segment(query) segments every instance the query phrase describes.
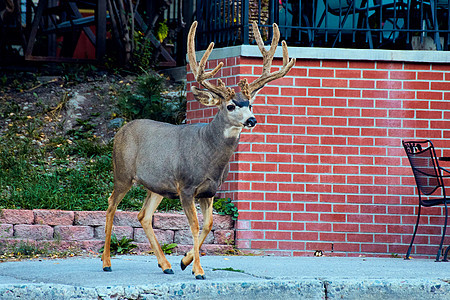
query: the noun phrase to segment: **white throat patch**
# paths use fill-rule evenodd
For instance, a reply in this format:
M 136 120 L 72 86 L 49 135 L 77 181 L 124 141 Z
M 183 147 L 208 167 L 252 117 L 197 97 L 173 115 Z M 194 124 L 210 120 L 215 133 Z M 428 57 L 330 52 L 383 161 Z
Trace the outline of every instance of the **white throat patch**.
M 239 136 L 240 132 L 242 131 L 242 127 L 232 126 L 230 127 L 225 129 L 224 134 L 225 138 L 234 138 L 238 136 Z

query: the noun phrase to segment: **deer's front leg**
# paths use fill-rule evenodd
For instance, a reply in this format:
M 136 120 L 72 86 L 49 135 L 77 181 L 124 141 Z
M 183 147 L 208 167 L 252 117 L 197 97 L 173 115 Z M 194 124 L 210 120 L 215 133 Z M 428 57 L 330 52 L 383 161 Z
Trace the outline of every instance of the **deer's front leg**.
M 200 264 L 199 251 L 200 246 L 199 241 L 199 224 L 196 211 L 194 199 L 191 195 L 191 197 L 181 196 L 181 201 L 186 215 L 189 223 L 193 239 L 193 266 L 192 271 L 194 274 L 196 279 L 205 279 L 204 271 Z M 183 271 L 186 266 L 183 267 L 183 262 L 182 260 L 181 265 Z
M 102 256 L 103 266 L 103 270 L 107 272 L 111 272 L 110 247 L 112 230 L 114 215 L 116 211 L 118 205 L 129 189 L 131 185 L 130 186 L 115 184 L 115 188 L 112 193 L 108 201 L 109 204 L 106 215 L 105 232 L 105 241 L 104 250 Z
M 162 269 L 165 274 L 174 274 L 171 265 L 167 260 L 155 235 L 154 231 L 152 227 L 152 221 L 153 215 L 157 208 L 163 198 L 164 197 L 160 195 L 147 190 L 147 198 L 146 198 L 142 208 L 138 215 L 138 219 L 140 222 L 148 238 L 152 248 L 158 261 L 158 266 Z
M 212 228 L 213 222 L 213 217 L 212 213 L 213 209 L 212 202 L 213 204 L 213 198 L 203 198 L 199 199 L 202 212 L 203 216 L 203 224 L 202 231 L 199 238 L 199 247 L 200 249 L 207 236 L 210 232 Z M 194 257 L 194 247 L 185 255 L 181 262 L 181 266 L 183 270 L 193 261 Z

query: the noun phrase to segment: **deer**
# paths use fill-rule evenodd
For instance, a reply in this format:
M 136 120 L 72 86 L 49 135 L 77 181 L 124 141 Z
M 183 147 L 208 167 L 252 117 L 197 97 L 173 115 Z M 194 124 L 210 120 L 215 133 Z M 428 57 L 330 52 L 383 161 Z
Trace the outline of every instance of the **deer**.
M 253 32 L 258 46 L 263 56 L 263 67 L 261 76 L 250 83 L 244 78 L 238 84 L 240 88 L 239 92 L 227 87 L 221 79 L 217 79 L 217 85 L 208 80 L 213 78 L 223 66 L 222 61 L 211 71 L 205 72 L 206 63 L 214 47 L 214 42 L 210 43 L 199 63 L 195 59 L 195 35 L 198 21 L 194 21 L 191 26 L 188 35 L 187 47 L 190 68 L 201 89 L 193 85 L 191 89 L 195 99 L 204 105 L 218 107 L 217 112 L 210 123 L 176 125 L 145 119 L 134 120 L 124 125 L 117 133 L 114 140 L 112 156 L 113 162 L 113 190 L 108 200 L 108 207 L 106 212 L 105 239 L 104 251 L 102 255 L 103 271 L 111 272 L 110 250 L 112 227 L 115 212 L 119 203 L 134 184 L 140 184 L 148 191 L 142 207 L 138 214 L 138 219 L 147 236 L 158 263 L 164 274 L 174 274 L 172 267 L 163 252 L 152 227 L 152 218 L 163 197 L 180 200 L 190 228 L 193 240 L 193 248 L 181 259 L 180 266 L 183 271 L 193 262 L 192 271 L 196 279 L 206 279 L 205 273 L 200 263 L 200 248 L 213 226 L 213 198 L 221 185 L 227 177 L 229 169 L 229 162 L 238 145 L 242 129 L 253 129 L 258 123 L 252 111 L 252 105 L 258 92 L 269 82 L 285 76 L 295 64 L 295 58 L 289 59 L 286 42 L 282 40 L 283 64 L 279 70 L 271 72 L 272 61 L 280 38 L 280 33 L 277 25 L 273 23 L 273 36 L 270 49 L 266 50 L 256 22 L 252 24 Z M 198 200 L 203 217 L 203 225 L 201 233 L 194 200 Z

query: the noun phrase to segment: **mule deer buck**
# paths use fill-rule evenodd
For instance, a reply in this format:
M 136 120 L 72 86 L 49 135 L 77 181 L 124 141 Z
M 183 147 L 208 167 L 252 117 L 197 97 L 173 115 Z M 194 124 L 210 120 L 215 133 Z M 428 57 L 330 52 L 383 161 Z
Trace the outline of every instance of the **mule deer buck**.
M 242 128 L 253 128 L 257 122 L 251 110 L 252 104 L 258 91 L 268 82 L 284 76 L 295 65 L 295 59 L 289 60 L 286 42 L 282 41 L 283 55 L 283 66 L 275 72 L 269 72 L 280 35 L 277 25 L 273 23 L 273 38 L 269 51 L 265 49 L 256 22 L 252 25 L 256 40 L 263 57 L 263 68 L 261 77 L 249 84 L 245 78 L 239 84 L 241 91 L 236 93 L 219 79 L 217 86 L 208 81 L 224 66 L 222 62 L 211 71 L 205 73 L 205 65 L 215 43 L 210 44 L 199 63 L 196 61 L 194 40 L 197 22 L 193 22 L 188 35 L 188 55 L 190 67 L 198 83 L 207 90 L 191 87 L 196 100 L 205 105 L 218 107 L 218 112 L 209 124 L 175 125 L 148 120 L 135 120 L 123 126 L 116 135 L 113 150 L 114 180 L 114 189 L 110 197 L 106 217 L 106 234 L 104 250 L 102 257 L 104 271 L 111 271 L 110 248 L 111 236 L 114 214 L 119 203 L 135 182 L 143 185 L 148 193 L 138 217 L 147 236 L 158 261 L 158 266 L 167 274 L 174 274 L 171 265 L 166 258 L 155 236 L 152 226 L 152 217 L 163 197 L 174 198 L 179 197 L 190 227 L 193 239 L 193 247 L 180 262 L 183 270 L 193 261 L 192 271 L 196 279 L 205 279 L 204 271 L 201 266 L 198 251 L 212 227 L 212 204 L 214 195 L 228 175 L 228 163 L 238 144 Z M 200 235 L 199 226 L 194 198 L 199 200 L 204 222 Z

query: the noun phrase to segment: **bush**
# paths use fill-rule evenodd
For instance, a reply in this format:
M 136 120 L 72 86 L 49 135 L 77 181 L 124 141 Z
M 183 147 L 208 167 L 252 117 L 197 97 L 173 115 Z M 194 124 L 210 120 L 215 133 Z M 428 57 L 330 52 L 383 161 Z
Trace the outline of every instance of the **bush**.
M 150 119 L 175 124 L 179 124 L 185 119 L 186 107 L 186 100 L 182 89 L 178 94 L 173 97 L 165 97 L 167 93 L 165 85 L 166 79 L 160 75 L 149 73 L 141 76 L 137 78 L 137 86 L 135 91 L 132 87 L 126 87 L 120 94 L 118 104 L 119 108 L 125 117 L 129 119 Z
M 139 73 L 143 70 L 147 70 L 154 67 L 155 63 L 153 54 L 155 50 L 150 40 L 145 37 L 144 33 L 135 30 L 134 35 L 135 48 L 131 56 L 131 69 Z
M 214 201 L 213 206 L 216 211 L 221 215 L 228 215 L 232 216 L 232 219 L 236 221 L 239 215 L 237 207 L 232 203 L 230 198 L 215 198 Z
M 117 254 L 122 255 L 131 253 L 131 251 L 135 248 L 137 248 L 137 245 L 131 243 L 135 240 L 131 239 L 128 239 L 128 238 L 124 236 L 119 240 L 115 234 L 113 233 L 111 237 L 111 239 L 110 250 L 112 255 L 116 255 Z M 99 250 L 100 254 L 104 252 L 104 247 L 103 247 Z

